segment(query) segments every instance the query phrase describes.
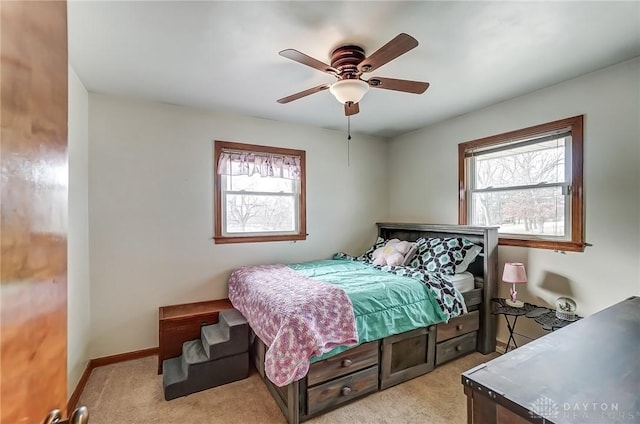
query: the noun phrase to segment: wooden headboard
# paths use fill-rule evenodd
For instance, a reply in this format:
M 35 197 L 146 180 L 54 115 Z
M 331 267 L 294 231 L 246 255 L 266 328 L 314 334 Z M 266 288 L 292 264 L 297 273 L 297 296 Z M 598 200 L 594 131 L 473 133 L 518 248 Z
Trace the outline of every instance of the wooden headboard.
M 494 352 L 496 347 L 496 317 L 491 314 L 491 299 L 497 296 L 498 270 L 498 236 L 497 227 L 485 227 L 450 225 L 422 224 L 409 223 L 377 223 L 379 236 L 388 239 L 396 238 L 401 240 L 414 241 L 421 237 L 428 238 L 462 237 L 482 247 L 482 251 L 468 269 L 476 278 L 477 284 L 483 288 L 483 297 L 480 309 L 480 327 L 478 345 L 478 351 L 484 354 Z

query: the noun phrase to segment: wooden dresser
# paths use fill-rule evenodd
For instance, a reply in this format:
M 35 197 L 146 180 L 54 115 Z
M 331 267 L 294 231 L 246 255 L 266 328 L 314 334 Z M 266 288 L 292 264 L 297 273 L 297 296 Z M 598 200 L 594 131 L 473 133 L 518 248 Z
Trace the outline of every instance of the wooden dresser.
M 159 343 L 158 366 L 158 374 L 162 374 L 162 364 L 165 359 L 181 356 L 183 343 L 187 341 L 199 339 L 201 335 L 201 327 L 207 325 L 216 324 L 218 321 L 218 316 L 220 311 L 233 308 L 231 302 L 226 299 L 208 301 L 175 305 L 163 306 L 159 308 Z
M 551 333 L 462 374 L 462 381 L 467 398 L 468 424 L 496 424 L 547 423 L 564 424 L 637 423 L 640 415 L 640 297 L 632 297 L 597 313 Z

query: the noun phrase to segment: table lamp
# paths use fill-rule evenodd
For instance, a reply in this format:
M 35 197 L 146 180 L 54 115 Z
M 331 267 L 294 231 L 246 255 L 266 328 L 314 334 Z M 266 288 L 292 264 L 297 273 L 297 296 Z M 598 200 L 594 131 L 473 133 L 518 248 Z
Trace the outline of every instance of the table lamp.
M 525 304 L 521 301 L 517 300 L 517 292 L 515 288 L 515 284 L 523 284 L 527 283 L 527 279 L 524 264 L 518 263 L 507 262 L 504 266 L 502 281 L 508 284 L 512 284 L 510 291 L 510 298 L 505 301 L 508 306 L 520 308 Z

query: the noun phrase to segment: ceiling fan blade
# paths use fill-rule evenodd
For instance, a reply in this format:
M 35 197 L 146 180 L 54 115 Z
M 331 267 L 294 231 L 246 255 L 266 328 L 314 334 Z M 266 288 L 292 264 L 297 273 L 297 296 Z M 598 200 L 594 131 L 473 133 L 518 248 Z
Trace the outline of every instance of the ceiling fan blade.
M 360 72 L 371 72 L 403 54 L 418 46 L 418 41 L 412 37 L 405 33 L 401 33 L 361 62 L 359 63 L 357 67 Z
M 430 84 L 425 82 L 398 79 L 379 77 L 371 77 L 368 81 L 370 87 L 375 88 L 379 88 L 404 92 L 417 94 L 421 94 L 426 91 Z
M 346 102 L 344 106 L 345 112 L 345 116 L 350 116 L 359 113 L 359 103 L 347 102 Z
M 330 74 L 336 75 L 340 72 L 338 70 L 320 61 L 309 56 L 294 49 L 285 49 L 287 50 L 280 51 L 279 54 L 284 57 L 313 68 Z
M 283 98 L 277 100 L 278 103 L 284 104 L 318 92 L 325 90 L 329 88 L 331 84 L 326 83 L 300 92 Z

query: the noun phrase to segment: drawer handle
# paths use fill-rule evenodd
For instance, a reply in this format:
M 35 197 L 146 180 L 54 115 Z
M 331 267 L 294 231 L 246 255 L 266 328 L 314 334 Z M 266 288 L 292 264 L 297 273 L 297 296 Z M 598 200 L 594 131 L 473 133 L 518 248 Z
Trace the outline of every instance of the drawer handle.
M 457 330 L 461 330 L 463 329 L 463 325 L 462 324 L 458 324 L 456 327 Z
M 455 348 L 456 351 L 460 351 L 462 350 L 462 346 L 461 345 L 457 345 Z
M 352 360 L 348 359 L 344 359 L 342 362 L 342 367 L 348 367 L 352 365 Z
M 352 390 L 350 387 L 346 386 L 342 388 L 341 391 L 342 396 L 346 396 L 350 394 Z

